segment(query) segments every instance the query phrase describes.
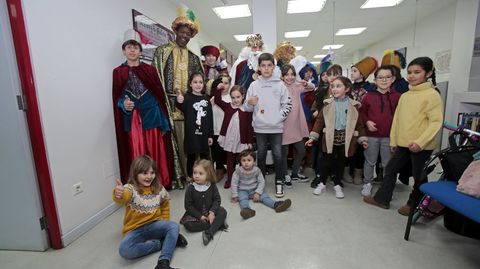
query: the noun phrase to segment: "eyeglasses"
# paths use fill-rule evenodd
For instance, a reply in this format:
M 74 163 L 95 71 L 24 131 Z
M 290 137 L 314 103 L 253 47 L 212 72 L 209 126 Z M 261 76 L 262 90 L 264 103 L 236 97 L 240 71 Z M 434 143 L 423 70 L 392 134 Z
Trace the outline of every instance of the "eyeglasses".
M 386 82 L 387 81 L 393 78 L 390 76 L 387 77 L 379 77 L 375 78 L 375 80 L 380 81 Z

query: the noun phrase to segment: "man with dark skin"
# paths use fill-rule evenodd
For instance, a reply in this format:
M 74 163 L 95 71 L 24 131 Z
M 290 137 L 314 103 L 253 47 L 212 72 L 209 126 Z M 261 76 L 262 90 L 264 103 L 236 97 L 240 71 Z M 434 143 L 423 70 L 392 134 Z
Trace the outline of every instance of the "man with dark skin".
M 171 177 L 176 185 L 173 187 L 184 188 L 183 182 L 185 179 L 185 158 L 183 150 L 184 131 L 183 128 L 183 113 L 174 107 L 175 98 L 178 93 L 185 94 L 187 90 L 188 77 L 195 72 L 199 72 L 203 73 L 203 67 L 198 56 L 191 52 L 187 47 L 188 42 L 198 33 L 198 25 L 187 18 L 188 17 L 180 16 L 173 21 L 171 29 L 176 33 L 176 40 L 160 46 L 156 49 L 152 63 L 159 75 L 162 86 L 166 93 L 168 101 L 167 104 L 170 121 L 172 141 L 170 150 L 166 150 L 173 153 L 173 159 L 170 166 Z

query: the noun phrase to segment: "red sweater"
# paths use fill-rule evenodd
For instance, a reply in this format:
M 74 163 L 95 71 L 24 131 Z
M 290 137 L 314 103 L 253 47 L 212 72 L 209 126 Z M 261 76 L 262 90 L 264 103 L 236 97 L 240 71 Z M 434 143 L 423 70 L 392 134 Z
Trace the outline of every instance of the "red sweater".
M 363 98 L 361 107 L 359 111 L 360 113 L 360 117 L 364 124 L 368 121 L 373 121 L 376 125 L 377 131 L 373 132 L 369 131 L 367 127 L 365 129 L 367 136 L 372 137 L 390 137 L 390 132 L 393 119 L 400 95 L 397 91 L 390 91 L 383 94 L 376 90 L 366 94 Z
M 233 108 L 230 103 L 224 102 L 221 97 L 221 91 L 216 91 L 214 98 L 215 104 L 221 108 L 224 112 L 224 116 L 222 124 L 220 131 L 220 135 L 225 136 L 231 119 L 233 115 L 237 112 L 239 113 L 240 131 L 240 139 L 242 144 L 250 144 L 254 142 L 252 122 L 252 113 L 243 111 L 239 108 Z

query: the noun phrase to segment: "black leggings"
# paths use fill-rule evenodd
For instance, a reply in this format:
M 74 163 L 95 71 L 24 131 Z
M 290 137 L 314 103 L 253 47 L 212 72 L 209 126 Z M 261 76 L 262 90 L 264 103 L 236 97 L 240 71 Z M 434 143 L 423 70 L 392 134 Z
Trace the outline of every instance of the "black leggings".
M 339 185 L 343 187 L 343 185 L 341 181 L 343 178 L 344 169 L 346 160 L 345 153 L 345 145 L 333 145 L 333 149 L 331 154 L 325 154 L 322 164 L 322 169 L 320 177 L 320 183 L 326 184 L 327 177 L 331 175 L 334 185 Z
M 215 212 L 215 218 L 212 224 L 205 222 L 201 220 L 197 221 L 189 221 L 184 223 L 185 228 L 189 231 L 191 232 L 195 232 L 206 231 L 209 235 L 213 236 L 219 229 L 223 227 L 227 215 L 227 211 L 222 207 L 218 207 L 220 208 Z

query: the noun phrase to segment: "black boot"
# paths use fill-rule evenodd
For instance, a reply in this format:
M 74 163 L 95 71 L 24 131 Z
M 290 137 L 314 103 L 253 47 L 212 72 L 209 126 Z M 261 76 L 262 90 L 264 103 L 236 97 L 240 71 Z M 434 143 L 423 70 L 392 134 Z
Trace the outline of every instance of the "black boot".
M 179 234 L 177 239 L 176 246 L 177 247 L 181 247 L 183 248 L 187 246 L 188 244 L 188 242 L 185 237 L 181 234 Z
M 317 175 L 311 182 L 311 188 L 316 188 L 319 183 L 320 183 L 320 175 Z
M 158 260 L 158 262 L 155 268 L 156 269 L 175 269 L 171 267 L 170 266 L 170 261 L 165 259 L 161 259 L 163 260 Z

